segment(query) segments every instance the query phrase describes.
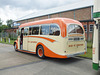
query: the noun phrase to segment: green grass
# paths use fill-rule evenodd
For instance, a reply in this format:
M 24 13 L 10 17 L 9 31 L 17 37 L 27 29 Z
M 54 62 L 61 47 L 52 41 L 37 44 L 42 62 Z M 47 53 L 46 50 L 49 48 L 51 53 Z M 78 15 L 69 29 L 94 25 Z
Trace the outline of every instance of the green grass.
M 90 40 L 88 43 L 87 41 L 87 46 L 88 48 L 92 48 L 92 42 Z
M 87 42 L 87 53 L 79 56 L 82 56 L 80 57 L 92 58 L 92 42 Z
M 79 56 L 82 56 L 80 57 L 92 58 L 92 48 L 87 48 L 87 53 Z
M 6 39 L 6 42 L 5 42 L 3 37 L 2 42 L 0 37 L 0 43 L 9 44 L 13 45 L 15 40 L 10 40 L 10 44 L 7 37 Z

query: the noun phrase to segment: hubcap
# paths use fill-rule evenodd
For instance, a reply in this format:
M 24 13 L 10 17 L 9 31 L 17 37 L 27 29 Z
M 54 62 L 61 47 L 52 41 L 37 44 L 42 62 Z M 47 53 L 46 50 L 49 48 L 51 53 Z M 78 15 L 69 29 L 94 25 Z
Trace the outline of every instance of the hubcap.
M 39 48 L 38 53 L 41 58 L 43 56 L 43 52 L 41 48 Z
M 15 48 L 16 50 L 16 46 L 15 44 Z

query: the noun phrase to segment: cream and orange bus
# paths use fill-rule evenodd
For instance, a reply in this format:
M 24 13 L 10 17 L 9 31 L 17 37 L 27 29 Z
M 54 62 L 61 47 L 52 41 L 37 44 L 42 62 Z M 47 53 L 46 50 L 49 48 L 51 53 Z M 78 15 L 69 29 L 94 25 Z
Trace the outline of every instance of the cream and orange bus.
M 82 54 L 85 54 L 86 52 L 87 47 L 86 49 L 86 47 L 85 34 L 83 26 L 81 23 L 75 20 L 70 19 L 66 18 L 50 18 L 52 19 L 48 19 L 37 21 L 21 24 L 19 27 L 18 34 L 19 35 L 17 40 L 14 43 L 14 47 L 16 51 L 20 51 L 30 53 L 36 54 L 39 56 L 37 57 L 44 58 L 46 55 L 46 57 L 59 58 L 67 58 Z

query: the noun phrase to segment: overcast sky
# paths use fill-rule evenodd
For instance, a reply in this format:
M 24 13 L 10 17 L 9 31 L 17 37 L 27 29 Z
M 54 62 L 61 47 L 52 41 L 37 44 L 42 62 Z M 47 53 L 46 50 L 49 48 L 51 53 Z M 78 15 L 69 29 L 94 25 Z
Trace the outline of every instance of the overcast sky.
M 15 20 L 22 17 L 31 13 L 38 12 L 40 10 L 46 10 L 52 8 L 61 6 L 70 4 L 75 3 L 83 0 L 0 0 L 0 17 L 4 22 L 5 23 L 7 19 L 11 19 Z

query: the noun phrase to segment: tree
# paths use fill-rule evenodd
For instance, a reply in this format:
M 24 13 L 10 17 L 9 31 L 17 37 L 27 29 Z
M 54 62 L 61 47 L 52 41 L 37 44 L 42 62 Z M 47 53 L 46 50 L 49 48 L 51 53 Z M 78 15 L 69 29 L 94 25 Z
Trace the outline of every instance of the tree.
M 0 32 L 4 31 L 3 30 L 8 28 L 8 26 L 7 25 L 4 25 L 0 26 Z
M 13 20 L 11 19 L 6 21 L 8 27 L 11 28 L 12 23 L 13 25 Z
M 2 26 L 0 26 L 0 34 L 2 31 Z
M 2 22 L 3 22 L 0 17 L 0 26 L 2 26 Z

